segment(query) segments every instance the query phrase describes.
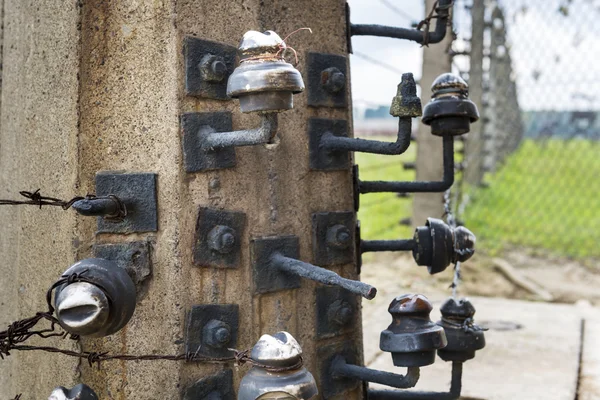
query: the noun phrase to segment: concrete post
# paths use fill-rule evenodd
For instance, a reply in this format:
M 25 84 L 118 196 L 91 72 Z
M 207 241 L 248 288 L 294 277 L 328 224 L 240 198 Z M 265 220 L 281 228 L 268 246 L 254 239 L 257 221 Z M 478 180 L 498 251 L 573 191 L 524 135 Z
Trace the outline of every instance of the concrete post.
M 423 124 L 419 124 L 417 143 L 416 180 L 440 180 L 443 174 L 442 155 L 442 141 L 440 137 L 434 136 L 430 133 L 430 128 Z M 431 97 L 431 85 L 436 77 L 442 73 L 451 71 L 451 59 L 448 51 L 453 36 L 449 33 L 442 42 L 424 48 L 422 74 L 420 81 L 421 97 L 425 105 Z M 443 213 L 443 193 L 436 194 L 426 193 L 416 193 L 413 199 L 413 214 L 412 223 L 415 227 L 423 224 L 428 217 L 441 217 Z M 426 14 L 434 6 L 435 0 L 425 0 L 425 6 Z
M 304 60 L 308 51 L 347 55 L 344 0 L 330 2 L 285 0 L 276 2 L 197 0 L 140 2 L 136 0 L 68 2 L 56 0 L 6 2 L 4 10 L 4 58 L 0 142 L 0 198 L 14 198 L 19 190 L 39 189 L 62 199 L 93 192 L 95 172 L 107 169 L 158 173 L 158 232 L 150 234 L 95 234 L 95 219 L 77 216 L 73 210 L 0 207 L 0 322 L 4 327 L 8 322 L 44 309 L 46 288 L 75 260 L 91 256 L 93 244 L 149 240 L 152 244 L 153 278 L 129 325 L 113 336 L 101 339 L 35 341 L 76 350 L 135 354 L 182 353 L 186 312 L 195 304 L 227 303 L 240 304 L 239 349 L 250 348 L 262 334 L 287 329 L 303 346 L 305 366 L 321 381 L 316 352 L 321 343 L 315 337 L 315 284 L 304 280 L 300 289 L 253 296 L 249 246 L 251 237 L 291 234 L 299 236 L 301 260 L 312 262 L 311 214 L 320 211 L 349 211 L 353 209 L 351 170 L 323 173 L 309 171 L 307 120 L 310 116 L 349 120 L 351 104 L 345 109 L 308 109 L 305 94 L 294 97 L 295 109 L 282 114 L 279 120 L 280 144 L 236 149 L 236 168 L 200 173 L 186 173 L 183 167 L 179 116 L 186 111 L 232 111 L 234 130 L 254 126 L 259 118 L 239 113 L 238 101 L 201 100 L 184 95 L 182 41 L 187 34 L 236 46 L 246 30 L 273 30 L 284 36 L 300 27 L 311 27 L 313 34 L 299 34 L 287 42 L 297 50 L 301 60 L 298 68 L 306 78 Z M 35 352 L 15 352 L 5 361 L 0 360 L 0 398 L 11 398 L 23 392 L 23 399 L 44 399 L 54 386 L 86 382 L 103 399 L 177 399 L 194 381 L 223 369 L 224 365 L 161 361 L 132 362 L 114 361 L 104 363 L 101 369 L 89 367 L 86 362 L 60 355 Z M 242 246 L 242 267 L 235 269 L 196 268 L 192 262 L 195 222 L 199 205 L 245 212 L 248 219 Z M 325 342 L 349 341 L 363 351 L 359 316 L 354 330 Z M 331 268 L 345 277 L 357 278 L 355 264 Z M 362 391 L 358 387 L 343 398 L 360 399 Z M 245 369 L 234 370 L 234 388 L 238 385 Z
M 483 94 L 483 68 L 484 46 L 485 14 L 485 0 L 474 0 L 471 10 L 471 35 L 469 81 L 469 97 L 477 106 L 481 113 L 483 110 L 482 104 Z M 481 183 L 484 174 L 483 163 L 483 150 L 484 146 L 483 133 L 483 123 L 481 119 L 471 125 L 471 130 L 467 138 L 465 157 L 466 161 L 465 180 L 468 184 L 477 185 Z

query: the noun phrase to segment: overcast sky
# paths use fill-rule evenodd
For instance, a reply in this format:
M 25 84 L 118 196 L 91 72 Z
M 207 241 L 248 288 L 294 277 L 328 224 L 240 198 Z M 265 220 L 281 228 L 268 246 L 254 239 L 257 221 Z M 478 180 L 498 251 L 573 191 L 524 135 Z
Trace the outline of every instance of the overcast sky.
M 600 109 L 600 22 L 600 0 L 572 0 L 567 17 L 559 12 L 560 5 L 569 3 L 567 0 L 500 0 L 505 12 L 509 35 L 508 42 L 513 62 L 514 76 L 517 80 L 520 106 L 524 109 Z M 353 99 L 355 106 L 386 105 L 390 103 L 403 72 L 413 72 L 417 80 L 421 74 L 422 50 L 419 44 L 402 40 L 363 36 L 355 36 L 352 40 L 354 54 L 350 56 Z M 356 23 L 372 23 L 405 27 L 410 27 L 411 22 L 420 21 L 424 15 L 423 0 L 348 0 L 351 10 L 351 22 Z M 469 16 L 461 5 L 466 1 L 457 1 L 455 8 L 458 36 L 468 38 L 470 34 Z M 365 60 L 365 56 L 376 61 Z

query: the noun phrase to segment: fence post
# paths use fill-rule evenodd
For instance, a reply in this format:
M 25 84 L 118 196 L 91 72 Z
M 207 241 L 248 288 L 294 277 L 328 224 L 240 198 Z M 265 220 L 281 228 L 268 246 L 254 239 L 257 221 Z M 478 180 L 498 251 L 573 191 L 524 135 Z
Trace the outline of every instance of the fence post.
M 18 196 L 18 191 L 42 188 L 42 192 L 63 198 L 94 192 L 95 173 L 106 169 L 157 173 L 158 232 L 130 234 L 96 233 L 96 219 L 76 216 L 73 210 L 2 207 L 0 211 L 0 292 L 2 325 L 44 309 L 46 288 L 75 260 L 91 256 L 94 245 L 141 241 L 151 243 L 152 277 L 129 325 L 113 336 L 79 342 L 50 339 L 43 343 L 75 350 L 137 354 L 176 354 L 184 351 L 186 316 L 194 304 L 239 304 L 238 350 L 250 348 L 262 334 L 287 330 L 302 344 L 305 366 L 320 380 L 316 351 L 324 343 L 316 338 L 316 284 L 303 280 L 300 288 L 255 295 L 250 248 L 252 238 L 274 235 L 296 235 L 302 261 L 313 262 L 312 213 L 354 210 L 351 169 L 321 174 L 309 170 L 307 123 L 309 117 L 345 119 L 349 125 L 351 102 L 339 109 L 307 108 L 306 93 L 294 97 L 294 108 L 279 119 L 279 144 L 236 149 L 237 167 L 213 171 L 186 173 L 183 163 L 180 115 L 192 112 L 232 112 L 233 129 L 255 127 L 259 121 L 258 116 L 240 113 L 237 101 L 208 100 L 186 95 L 183 51 L 184 37 L 191 36 L 236 47 L 247 30 L 274 30 L 283 37 L 301 27 L 311 27 L 312 35 L 303 30 L 285 42 L 297 51 L 305 81 L 308 51 L 347 56 L 345 2 L 291 1 L 245 3 L 213 0 L 143 2 L 128 0 L 118 2 L 43 0 L 37 2 L 7 2 L 5 6 L 4 73 L 0 144 L 0 193 L 4 199 Z M 53 387 L 82 381 L 94 389 L 100 398 L 133 399 L 177 399 L 198 379 L 232 368 L 235 388 L 246 369 L 212 363 L 196 364 L 165 361 L 108 361 L 99 369 L 69 357 L 31 351 L 0 360 L 0 398 L 9 399 L 21 391 L 26 399 L 46 399 Z M 194 234 L 200 206 L 246 213 L 247 223 L 241 238 L 241 260 L 238 268 L 205 268 L 193 265 Z M 362 359 L 361 312 L 356 308 L 351 327 L 326 343 L 349 343 Z M 329 267 L 344 277 L 357 279 L 356 266 L 352 263 Z M 356 387 L 341 396 L 348 399 L 362 398 L 362 388 Z
M 429 127 L 419 123 L 417 142 L 416 179 L 425 181 L 438 180 L 443 176 L 443 166 L 441 161 L 442 147 L 442 139 L 431 134 Z M 423 48 L 423 57 L 422 76 L 420 80 L 421 96 L 424 102 L 430 101 L 431 93 L 431 85 L 436 77 L 443 73 L 451 71 L 451 57 L 448 51 L 453 39 L 453 34 L 447 34 L 444 40 L 437 44 Z M 412 224 L 416 227 L 422 224 L 430 216 L 440 217 L 443 213 L 443 193 L 416 193 L 413 198 L 413 211 Z M 436 2 L 432 0 L 425 0 L 425 13 L 429 12 Z

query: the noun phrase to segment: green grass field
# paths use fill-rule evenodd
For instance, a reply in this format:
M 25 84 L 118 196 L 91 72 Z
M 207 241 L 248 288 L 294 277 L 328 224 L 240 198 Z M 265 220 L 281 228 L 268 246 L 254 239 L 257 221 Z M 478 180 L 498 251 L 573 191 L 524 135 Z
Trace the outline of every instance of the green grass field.
M 530 249 L 537 249 L 540 253 L 579 258 L 591 258 L 600 257 L 600 190 L 600 143 L 577 140 L 567 142 L 560 140 L 550 140 L 544 144 L 527 139 L 516 152 L 509 156 L 495 174 L 490 174 L 485 178 L 490 187 L 469 190 L 470 202 L 462 217 L 466 226 L 477 235 L 479 251 L 497 256 L 508 247 L 519 246 Z M 412 199 L 400 199 L 390 193 L 360 195 L 361 206 L 358 216 L 360 220 L 363 239 L 394 239 L 412 236 L 412 228 L 399 225 L 398 221 L 411 215 Z M 360 166 L 360 180 L 414 180 L 414 171 L 405 171 L 402 167 L 402 162 L 415 160 L 415 144 L 402 156 L 385 156 L 356 153 L 356 163 Z
M 579 258 L 600 257 L 600 251 L 600 200 L 600 143 L 578 140 L 568 142 L 561 140 L 550 140 L 545 144 L 531 140 L 525 140 L 517 151 L 508 157 L 505 163 L 497 172 L 486 179 L 490 186 L 485 189 L 477 189 L 471 192 L 471 201 L 464 215 L 465 224 L 476 233 L 481 242 L 479 247 L 494 254 L 500 252 L 507 246 L 520 246 L 542 250 L 546 253 Z

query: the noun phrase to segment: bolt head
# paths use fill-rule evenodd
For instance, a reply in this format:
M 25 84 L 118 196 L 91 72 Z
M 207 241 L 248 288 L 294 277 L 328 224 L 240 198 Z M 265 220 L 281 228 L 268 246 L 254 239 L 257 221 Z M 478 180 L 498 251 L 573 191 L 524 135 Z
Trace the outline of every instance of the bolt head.
M 206 54 L 201 60 L 198 66 L 200 70 L 202 78 L 208 82 L 222 82 L 226 75 L 227 71 L 227 67 L 222 57 L 211 54 Z
M 352 243 L 352 236 L 350 230 L 344 225 L 339 224 L 330 227 L 327 231 L 326 238 L 327 244 L 328 246 L 340 249 L 347 249 Z
M 226 323 L 222 321 L 218 320 L 211 320 L 203 327 L 203 343 L 209 347 L 218 348 L 223 348 L 230 341 L 231 337 L 231 330 L 230 326 Z
M 218 252 L 222 254 L 227 254 L 233 251 L 235 246 L 236 242 L 235 230 L 227 226 L 223 225 L 217 225 L 209 231 L 207 238 L 208 244 L 211 249 Z
M 57 295 L 55 302 L 57 317 L 60 323 L 65 329 L 71 333 L 83 336 L 92 336 L 103 329 L 109 319 L 110 313 L 110 307 L 108 299 L 104 291 L 97 286 L 87 282 L 75 282 L 63 288 Z
M 352 320 L 353 316 L 353 308 L 348 302 L 344 301 L 337 300 L 329 306 L 328 315 L 330 321 L 340 326 L 345 326 L 349 324 Z
M 217 59 L 212 62 L 211 67 L 213 75 L 214 73 L 215 78 L 219 79 L 219 82 L 223 80 L 227 71 L 227 67 L 223 60 Z
M 326 69 L 322 71 L 321 76 L 321 81 L 324 89 L 330 93 L 337 93 L 344 89 L 346 82 L 346 78 L 344 74 L 338 68 L 332 67 Z

